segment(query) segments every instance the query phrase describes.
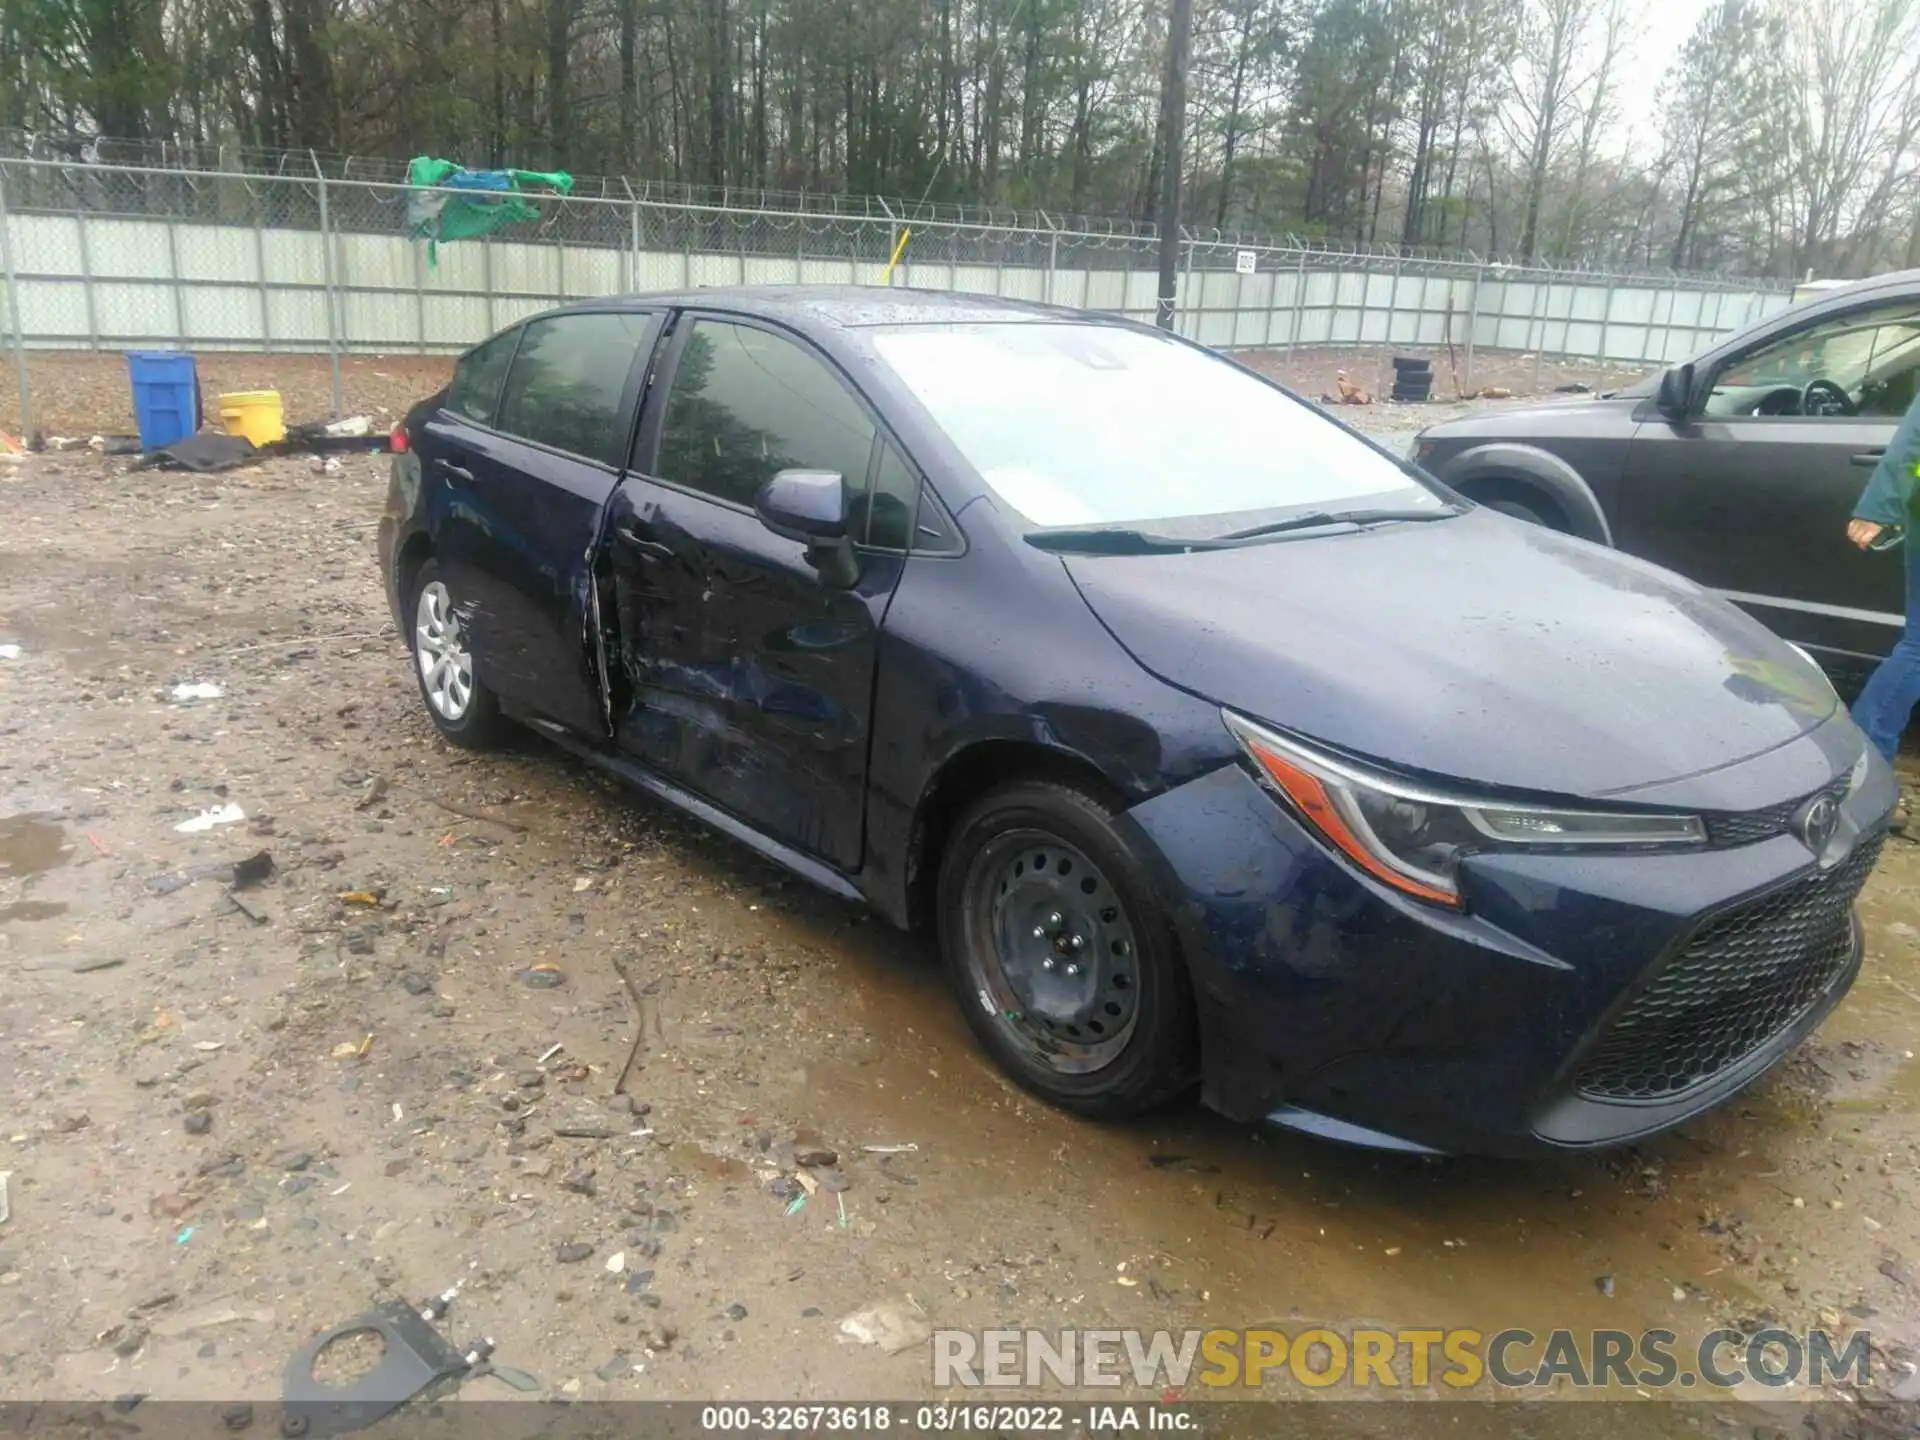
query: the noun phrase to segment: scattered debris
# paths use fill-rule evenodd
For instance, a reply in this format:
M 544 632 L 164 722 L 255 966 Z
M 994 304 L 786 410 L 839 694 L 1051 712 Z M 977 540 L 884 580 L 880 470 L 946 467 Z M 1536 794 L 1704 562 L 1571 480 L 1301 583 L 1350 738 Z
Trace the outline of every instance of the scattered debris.
M 565 980 L 564 973 L 556 966 L 550 963 L 539 963 L 522 972 L 520 976 L 521 983 L 529 988 L 542 989 L 558 988 Z
M 0 644 L 0 660 L 10 661 L 19 659 L 22 653 L 22 647 L 16 643 Z
M 1615 1291 L 1615 1277 L 1611 1274 L 1606 1274 L 1596 1278 L 1595 1283 L 1596 1288 L 1601 1295 L 1607 1298 L 1613 1298 Z
M 905 1302 L 883 1298 L 844 1317 L 838 1323 L 839 1337 L 843 1342 L 877 1346 L 885 1354 L 892 1355 L 926 1341 L 931 1333 L 931 1327 L 918 1307 Z
M 592 1255 L 594 1248 L 590 1243 L 576 1241 L 560 1244 L 555 1251 L 555 1261 L 564 1264 L 577 1263 L 586 1259 Z
M 0 1171 L 0 1225 L 6 1224 L 10 1219 L 10 1199 L 9 1188 L 12 1175 L 12 1171 Z
M 291 1359 L 285 1373 L 283 1434 L 321 1440 L 367 1428 L 427 1389 L 467 1372 L 469 1362 L 404 1300 L 393 1300 L 304 1343 Z M 313 1370 L 321 1354 L 337 1340 L 369 1331 L 377 1332 L 385 1347 L 376 1367 L 354 1383 L 338 1386 L 323 1384 Z
M 556 1042 L 539 1056 L 536 1063 L 541 1065 L 545 1064 L 565 1048 L 563 1043 Z
M 231 886 L 237 890 L 251 888 L 271 877 L 276 867 L 271 850 L 262 850 L 233 863 L 231 873 Z
M 246 818 L 245 812 L 239 805 L 230 803 L 225 805 L 204 810 L 189 820 L 177 824 L 174 828 L 176 832 L 185 834 L 202 833 L 219 826 L 243 822 Z
M 252 443 L 243 437 L 212 431 L 202 431 L 168 446 L 149 452 L 135 465 L 135 469 L 156 468 L 207 473 L 236 468 L 257 458 L 258 452 Z
M 226 693 L 221 686 L 208 682 L 182 682 L 173 686 L 169 693 L 170 700 L 178 705 L 199 700 L 211 700 L 223 698 Z
M 1481 389 L 1478 393 L 1478 397 L 1482 399 L 1503 399 L 1512 398 L 1513 393 L 1511 389 L 1503 386 L 1488 386 Z
M 902 1144 L 875 1144 L 865 1145 L 860 1148 L 865 1153 L 883 1156 L 911 1153 L 917 1153 L 919 1146 L 915 1143 L 906 1143 Z

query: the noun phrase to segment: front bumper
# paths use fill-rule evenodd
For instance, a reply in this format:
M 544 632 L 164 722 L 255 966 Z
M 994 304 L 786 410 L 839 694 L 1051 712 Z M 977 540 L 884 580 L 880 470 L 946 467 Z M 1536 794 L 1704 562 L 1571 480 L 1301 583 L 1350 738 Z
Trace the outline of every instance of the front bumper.
M 1245 769 L 1230 765 L 1132 809 L 1174 905 L 1202 1016 L 1204 1096 L 1236 1120 L 1269 1119 L 1346 1141 L 1436 1152 L 1515 1154 L 1626 1143 L 1690 1119 L 1753 1082 L 1803 1039 L 1844 995 L 1859 967 L 1860 943 L 1850 904 L 1877 850 L 1898 791 L 1891 772 L 1877 760 L 1842 808 L 1841 828 L 1818 862 L 1794 836 L 1681 853 L 1490 853 L 1467 861 L 1464 913 L 1427 906 L 1381 886 L 1334 858 Z M 1640 1065 L 1619 1040 L 1658 1021 L 1681 1037 L 1713 1018 L 1720 1027 L 1711 1056 Z M 1840 923 L 1800 965 L 1760 922 L 1788 935 L 1799 900 Z M 1777 970 L 1781 978 L 1764 1005 L 1719 1007 L 1717 986 L 1733 997 Z

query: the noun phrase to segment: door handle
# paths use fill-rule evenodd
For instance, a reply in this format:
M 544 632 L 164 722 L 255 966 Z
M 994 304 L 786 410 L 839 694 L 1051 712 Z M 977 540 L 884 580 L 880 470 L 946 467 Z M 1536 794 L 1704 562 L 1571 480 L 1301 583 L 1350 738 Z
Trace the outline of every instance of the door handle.
M 616 527 L 617 536 L 625 543 L 643 555 L 656 559 L 667 560 L 674 558 L 674 552 L 669 546 L 646 537 L 629 524 Z
M 442 472 L 454 478 L 471 483 L 474 477 L 470 471 L 464 468 L 444 459 L 439 459 L 436 463 Z
M 1884 448 L 1854 453 L 1850 459 L 1850 464 L 1855 467 L 1862 468 L 1871 468 L 1877 465 L 1885 454 Z

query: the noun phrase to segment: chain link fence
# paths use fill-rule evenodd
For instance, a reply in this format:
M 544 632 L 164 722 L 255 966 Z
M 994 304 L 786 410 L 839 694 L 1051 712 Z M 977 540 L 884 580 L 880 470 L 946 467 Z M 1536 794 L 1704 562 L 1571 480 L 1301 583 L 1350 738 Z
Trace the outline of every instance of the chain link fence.
M 1157 291 L 1158 237 L 1143 227 L 947 208 L 906 215 L 884 200 L 733 197 L 601 181 L 587 193 L 536 197 L 540 218 L 488 237 L 430 248 L 409 236 L 409 187 L 392 178 L 359 178 L 317 161 L 304 173 L 0 157 L 0 257 L 5 270 L 5 338 L 17 362 L 23 416 L 31 413 L 26 351 L 157 348 L 333 355 L 342 353 L 456 353 L 517 318 L 564 301 L 613 293 L 748 284 L 900 285 L 993 295 L 1152 319 Z M 1484 347 L 1565 358 L 1652 365 L 1682 358 L 1722 334 L 1787 305 L 1787 292 L 1762 282 L 1545 269 L 1479 259 L 1348 250 L 1197 229 L 1182 234 L 1176 313 L 1179 332 L 1217 348 L 1431 346 Z

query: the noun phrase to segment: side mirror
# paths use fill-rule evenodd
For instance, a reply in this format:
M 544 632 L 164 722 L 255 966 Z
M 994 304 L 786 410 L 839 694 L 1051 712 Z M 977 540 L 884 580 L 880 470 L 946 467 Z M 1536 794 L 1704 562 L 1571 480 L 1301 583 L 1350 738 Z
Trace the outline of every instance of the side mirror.
M 1672 423 L 1682 423 L 1691 417 L 1695 370 L 1691 362 L 1667 369 L 1661 376 L 1655 398 L 1656 410 Z
M 779 471 L 760 488 L 755 500 L 756 515 L 769 531 L 784 538 L 799 541 L 807 547 L 807 557 L 826 583 L 842 589 L 852 586 L 859 578 L 860 562 L 847 533 L 849 521 L 844 478 L 837 472 L 797 469 Z

